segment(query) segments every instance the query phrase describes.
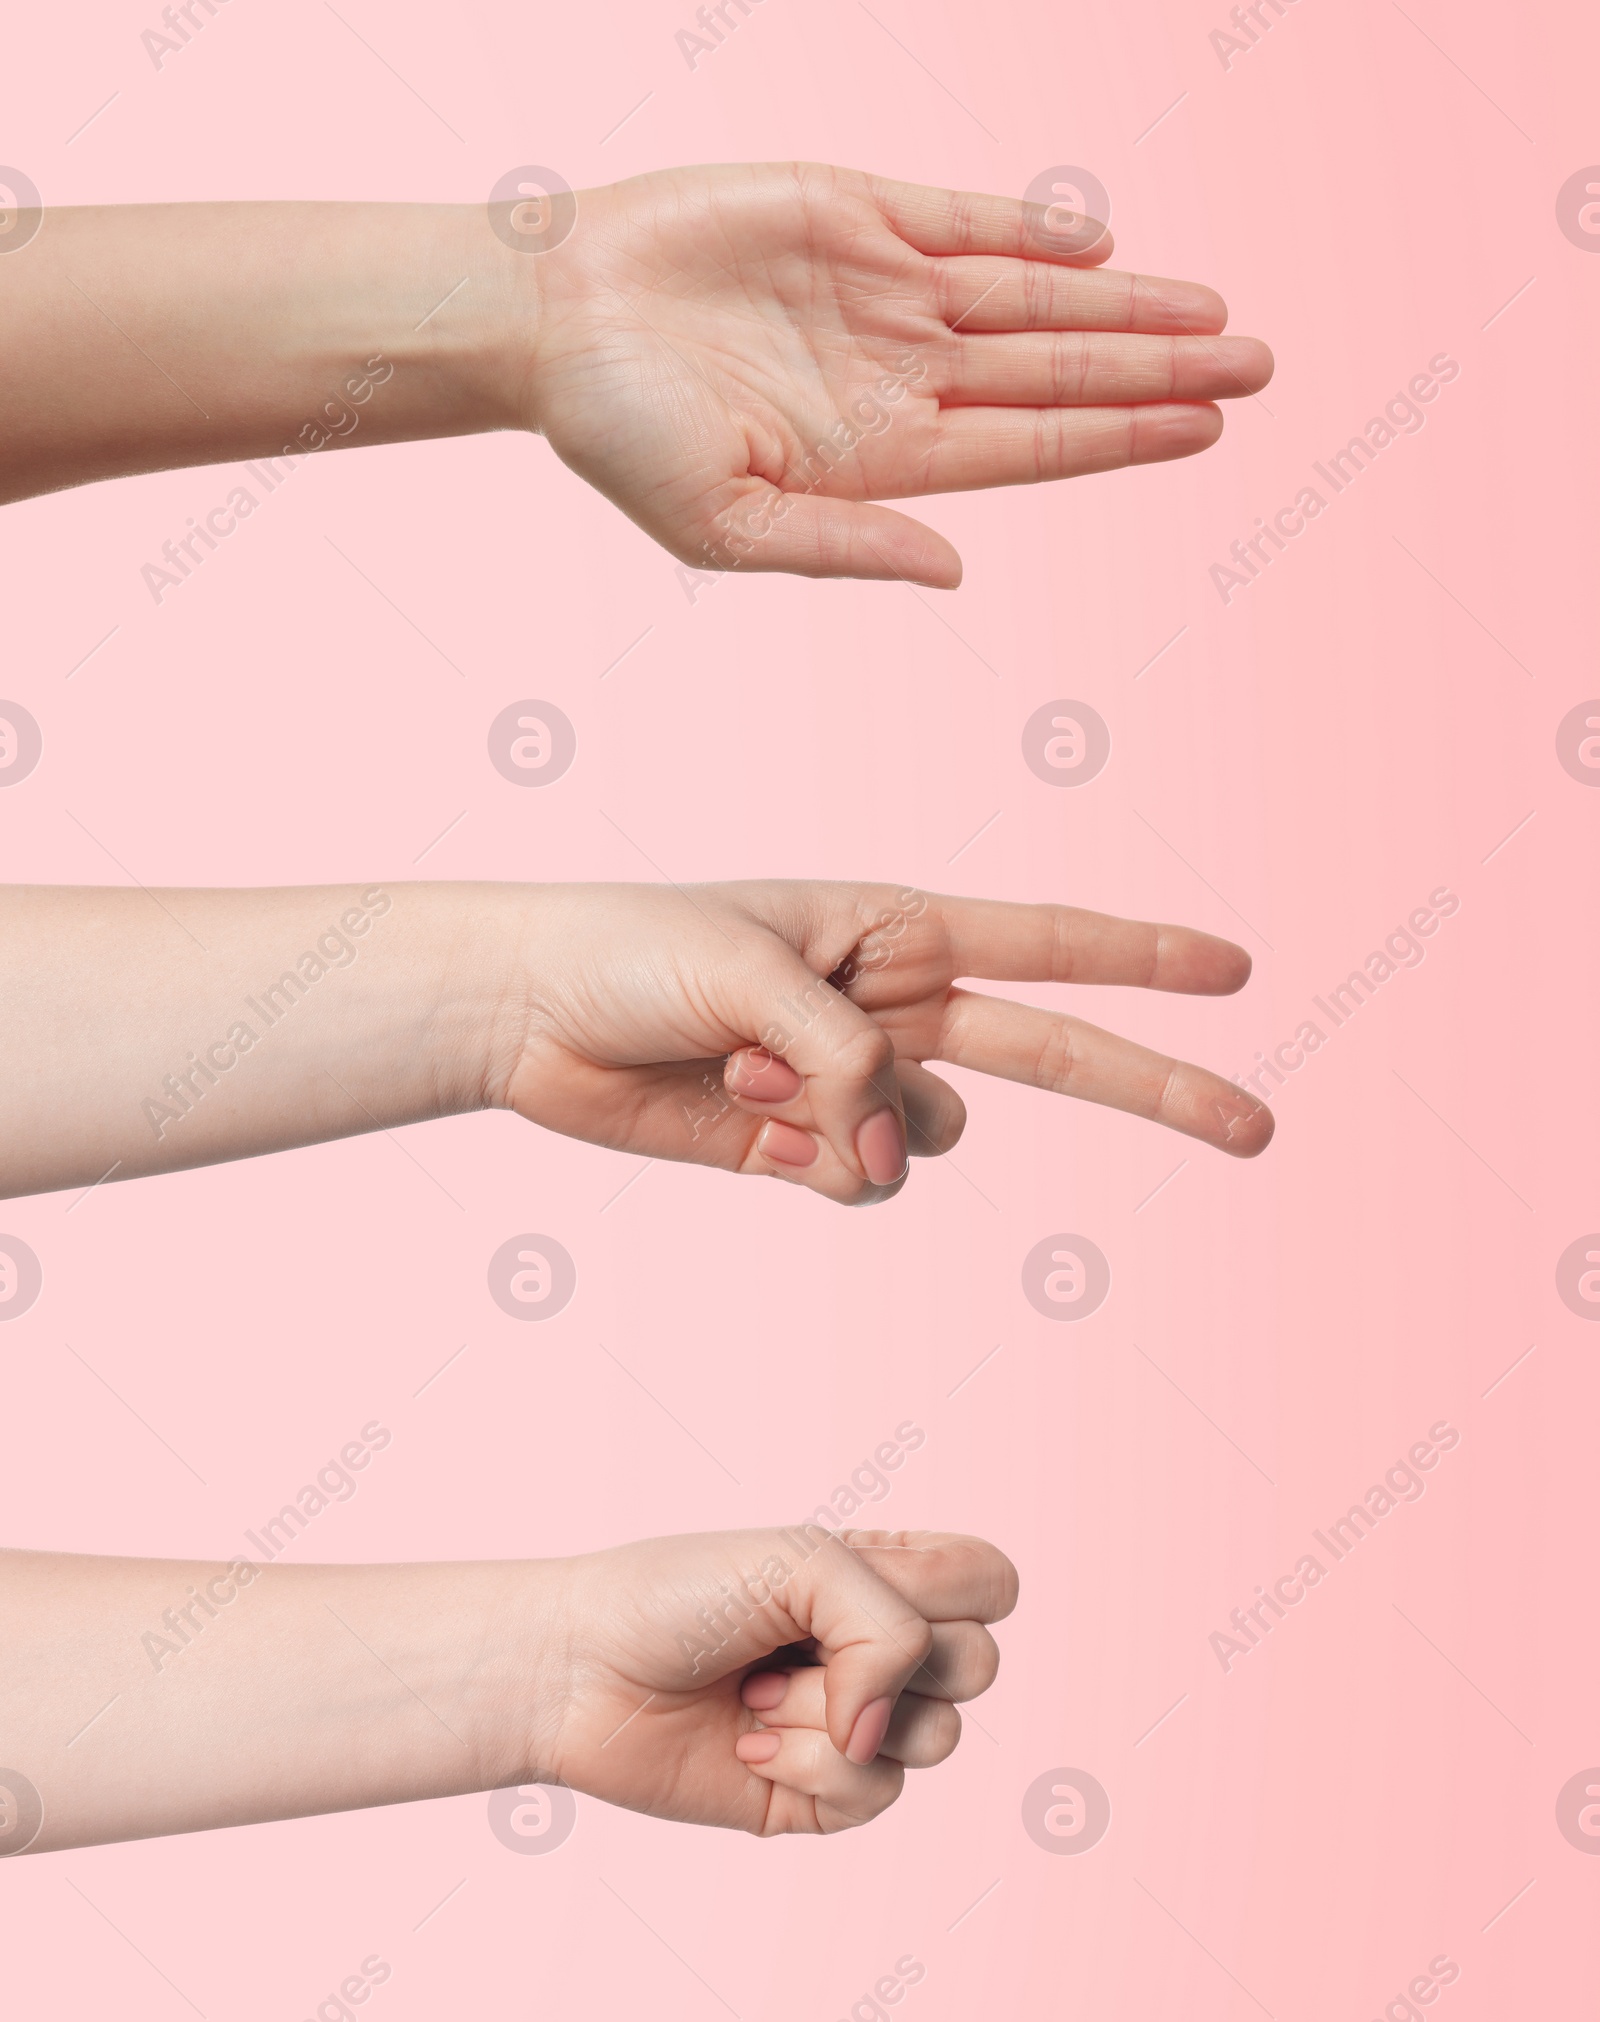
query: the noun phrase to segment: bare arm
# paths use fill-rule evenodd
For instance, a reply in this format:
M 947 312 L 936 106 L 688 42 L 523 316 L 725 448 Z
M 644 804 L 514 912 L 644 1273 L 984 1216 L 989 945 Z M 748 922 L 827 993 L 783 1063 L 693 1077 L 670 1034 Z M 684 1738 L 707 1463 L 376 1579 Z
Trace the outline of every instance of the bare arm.
M 514 324 L 509 294 L 522 269 L 493 240 L 477 207 L 356 204 L 202 204 L 65 208 L 48 212 L 36 239 L 0 263 L 0 354 L 6 358 L 7 412 L 0 443 L 0 501 L 135 472 L 475 432 L 515 424 L 506 344 Z
M 486 998 L 505 961 L 496 916 L 512 912 L 516 887 L 419 885 L 148 893 L 96 888 L 23 888 L 0 891 L 0 1031 L 6 1068 L 0 1090 L 0 1192 L 15 1194 L 138 1177 L 426 1119 L 482 1106 Z
M 0 1680 L 1 1784 L 12 1790 L 12 1842 L 25 1833 L 32 1852 L 453 1794 L 530 1778 L 528 1752 L 548 1683 L 539 1627 L 545 1583 L 537 1565 L 270 1566 L 243 1559 L 229 1565 L 0 1552 L 0 1618 L 7 1624 Z
M 561 458 L 685 564 L 957 584 L 961 563 L 942 535 L 875 501 L 1081 475 L 1197 453 L 1218 439 L 1221 400 L 1255 392 L 1271 376 L 1271 353 L 1256 339 L 1225 336 L 1226 305 L 1205 285 L 1103 270 L 1110 235 L 1064 206 L 929 189 L 817 164 L 786 163 L 668 170 L 591 191 L 535 192 L 477 205 L 195 204 L 34 212 L 40 227 L 0 258 L 0 348 L 8 402 L 0 443 L 0 501 L 132 472 L 507 428 L 541 432 Z
M 954 898 L 867 884 L 768 881 L 698 886 L 439 884 L 251 890 L 0 888 L 0 1195 L 97 1185 L 496 1106 L 550 1129 L 636 1154 L 791 1180 L 848 1204 L 881 1199 L 904 1183 L 907 1155 L 941 1155 L 959 1139 L 966 1111 L 954 1089 L 925 1063 L 947 1063 L 1130 1111 L 1247 1157 L 1270 1139 L 1271 1112 L 1239 1086 L 1061 1012 L 961 987 L 963 976 L 1227 995 L 1250 974 L 1244 950 L 1203 933 L 1055 906 Z
M 947 1758 L 961 1731 L 953 1705 L 988 1688 L 999 1660 L 986 1626 L 1015 1605 L 1016 1573 L 994 1546 L 945 1534 L 849 1532 L 802 1526 L 654 1540 L 566 1560 L 374 1566 L 278 1563 L 284 1537 L 226 1565 L 0 1551 L 0 1857 L 551 1781 L 653 1815 L 765 1834 L 838 1830 L 867 1821 L 899 1796 L 905 1772 Z

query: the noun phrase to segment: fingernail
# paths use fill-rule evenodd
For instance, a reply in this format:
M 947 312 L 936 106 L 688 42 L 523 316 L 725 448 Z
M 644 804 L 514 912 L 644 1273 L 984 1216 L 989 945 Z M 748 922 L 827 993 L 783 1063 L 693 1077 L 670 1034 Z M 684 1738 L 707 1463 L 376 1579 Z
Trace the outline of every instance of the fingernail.
M 859 1128 L 856 1138 L 856 1150 L 867 1178 L 875 1185 L 892 1185 L 904 1176 L 908 1162 L 902 1125 L 894 1111 L 885 1109 L 868 1118 Z
M 768 1731 L 752 1731 L 739 1737 L 735 1744 L 735 1754 L 740 1761 L 751 1764 L 770 1762 L 779 1752 L 781 1745 L 781 1735 Z
M 892 1698 L 882 1697 L 868 1704 L 858 1716 L 845 1752 L 847 1760 L 858 1766 L 864 1766 L 874 1760 L 884 1740 L 893 1708 Z
M 787 1673 L 753 1673 L 743 1681 L 740 1697 L 744 1705 L 752 1710 L 769 1711 L 781 1704 L 787 1692 L 789 1681 Z
M 725 1079 L 732 1092 L 744 1099 L 764 1103 L 780 1103 L 792 1100 L 803 1087 L 802 1077 L 786 1062 L 764 1048 L 755 1048 L 733 1057 Z
M 765 1125 L 758 1139 L 758 1148 L 766 1158 L 775 1163 L 795 1168 L 807 1168 L 816 1161 L 819 1149 L 816 1140 L 807 1132 L 782 1121 L 772 1120 Z

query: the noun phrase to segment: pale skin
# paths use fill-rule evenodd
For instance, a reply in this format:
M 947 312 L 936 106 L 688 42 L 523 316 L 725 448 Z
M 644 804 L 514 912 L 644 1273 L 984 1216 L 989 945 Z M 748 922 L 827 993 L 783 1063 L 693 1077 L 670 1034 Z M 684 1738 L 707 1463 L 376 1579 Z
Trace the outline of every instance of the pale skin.
M 1226 306 L 1205 285 L 1108 271 L 1109 234 L 1054 235 L 1044 208 L 803 164 L 668 171 L 579 195 L 574 230 L 544 253 L 505 243 L 481 205 L 182 205 L 57 210 L 0 268 L 0 350 L 7 361 L 0 502 L 140 472 L 505 429 L 536 433 L 683 565 L 957 586 L 962 563 L 944 536 L 879 501 L 1077 476 L 1197 453 L 1220 435 L 1219 401 L 1258 392 L 1273 366 L 1259 340 L 1225 336 Z M 11 1067 L 0 1102 L 0 1193 L 88 1186 L 491 1107 L 618 1150 L 787 1180 L 844 1203 L 886 1200 L 904 1184 L 908 1155 L 949 1152 L 966 1112 L 932 1061 L 1114 1106 L 1247 1156 L 1271 1137 L 1266 1108 L 1223 1079 L 1062 1014 L 960 987 L 960 978 L 1227 994 L 1247 979 L 1244 951 L 1195 930 L 863 885 L 751 883 L 683 889 L 416 885 L 266 892 L 18 890 L 0 894 L 0 1024 Z M 0 1728 L 8 1761 L 44 1798 L 32 1852 L 553 1780 L 654 1815 L 771 1835 L 863 1824 L 957 1743 L 956 1703 L 987 1689 L 999 1659 L 987 1626 L 1015 1605 L 1016 1573 L 991 1545 L 932 1534 L 752 1532 L 639 1544 L 574 1560 L 461 1566 L 235 1568 L 0 1552 Z M 22 1812 L 0 1791 L 0 1855 Z
M 0 1043 L 11 1066 L 0 1091 L 0 1194 L 16 1195 L 130 1179 L 489 1107 L 618 1151 L 789 1181 L 847 1205 L 887 1200 L 905 1183 L 910 1155 L 941 1156 L 958 1142 L 967 1114 L 961 1096 L 931 1068 L 941 1063 L 1117 1108 L 1184 1132 L 1235 1156 L 1254 1156 L 1271 1138 L 1271 1111 L 1230 1081 L 1060 1011 L 1016 1002 L 958 979 L 1127 986 L 1210 996 L 1238 990 L 1251 968 L 1242 948 L 1193 929 L 1122 920 L 1073 908 L 946 897 L 886 885 L 771 881 L 697 886 L 420 884 L 243 891 L 19 887 L 0 891 Z
M 29 1853 L 549 1782 L 654 1816 L 758 1834 L 831 1833 L 868 1822 L 899 1797 L 906 1772 L 944 1761 L 961 1735 L 956 1705 L 988 1689 L 1000 1661 L 989 1627 L 1016 1605 L 1017 1573 L 1000 1551 L 978 1539 L 926 1532 L 826 1531 L 817 1525 L 649 1540 L 566 1560 L 363 1566 L 215 1564 L 0 1551 L 0 1610 L 8 1643 L 0 1681 L 4 1766 L 33 1788 L 0 1790 L 0 1854 Z
M 46 212 L 38 234 L 0 262 L 0 354 L 6 358 L 7 420 L 0 452 L 0 502 L 139 471 L 504 429 L 542 433 L 560 457 L 684 564 L 957 585 L 962 563 L 943 535 L 877 501 L 1070 477 L 1195 454 L 1221 434 L 1219 401 L 1257 393 L 1272 375 L 1271 353 L 1258 339 L 1224 335 L 1226 304 L 1206 285 L 1105 269 L 1111 236 L 1013 198 L 933 189 L 821 165 L 793 163 L 665 170 L 578 194 L 574 226 L 545 252 L 538 229 L 495 234 L 485 205 L 266 204 L 92 207 Z M 376 357 L 394 369 L 375 386 L 366 366 Z

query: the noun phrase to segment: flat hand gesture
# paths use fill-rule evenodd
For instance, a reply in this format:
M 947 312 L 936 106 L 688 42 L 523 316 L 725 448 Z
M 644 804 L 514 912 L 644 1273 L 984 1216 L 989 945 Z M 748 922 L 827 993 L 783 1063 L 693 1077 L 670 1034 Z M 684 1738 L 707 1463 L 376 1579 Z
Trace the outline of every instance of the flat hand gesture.
M 792 163 L 663 171 L 579 195 L 575 226 L 546 256 L 523 263 L 538 303 L 521 420 L 543 432 L 562 458 L 686 564 L 956 585 L 961 563 L 950 543 L 921 524 L 867 501 L 1055 479 L 1192 454 L 1216 441 L 1222 425 L 1214 400 L 1257 392 L 1271 376 L 1272 355 L 1258 339 L 1222 337 L 1226 305 L 1204 285 L 1092 269 L 1111 252 L 1110 236 L 1076 217 L 1062 234 L 1053 207 L 898 183 L 848 170 Z

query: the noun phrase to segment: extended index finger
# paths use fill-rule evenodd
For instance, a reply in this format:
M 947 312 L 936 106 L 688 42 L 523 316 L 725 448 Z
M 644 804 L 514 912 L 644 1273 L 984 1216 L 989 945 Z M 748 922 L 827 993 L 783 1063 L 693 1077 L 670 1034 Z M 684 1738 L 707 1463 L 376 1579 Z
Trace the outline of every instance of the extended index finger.
M 1085 228 L 1064 238 L 1046 228 L 1047 205 L 1014 198 L 872 178 L 872 189 L 882 214 L 897 235 L 916 250 L 934 257 L 976 254 L 1020 257 L 1056 265 L 1087 267 L 1101 264 L 1113 250 L 1112 236 L 1100 220 L 1086 221 Z M 1100 236 L 1087 246 L 1082 243 L 1091 224 L 1100 224 Z
M 1235 993 L 1249 978 L 1252 958 L 1238 945 L 1192 928 L 1131 920 L 1066 906 L 939 896 L 933 901 L 948 937 L 955 975 L 1003 981 L 1046 981 L 1129 986 L 1189 994 L 1222 995 Z

